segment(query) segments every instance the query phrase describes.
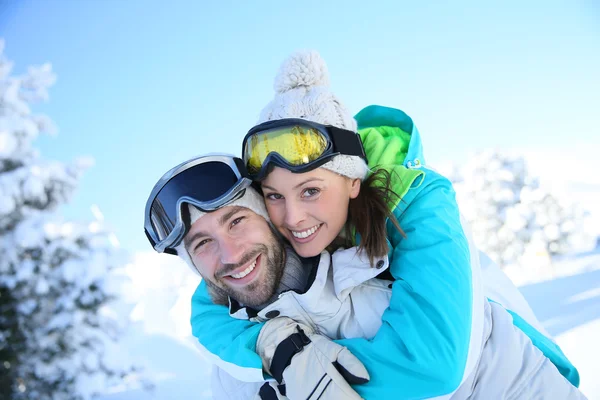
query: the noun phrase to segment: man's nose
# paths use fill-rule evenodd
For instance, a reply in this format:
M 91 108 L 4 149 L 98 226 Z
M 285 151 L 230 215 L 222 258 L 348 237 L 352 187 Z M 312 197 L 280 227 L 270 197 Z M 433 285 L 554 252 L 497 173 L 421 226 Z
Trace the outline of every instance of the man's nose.
M 242 258 L 244 254 L 244 246 L 240 238 L 235 239 L 228 237 L 224 237 L 219 242 L 219 246 L 221 254 L 221 264 L 237 264 Z

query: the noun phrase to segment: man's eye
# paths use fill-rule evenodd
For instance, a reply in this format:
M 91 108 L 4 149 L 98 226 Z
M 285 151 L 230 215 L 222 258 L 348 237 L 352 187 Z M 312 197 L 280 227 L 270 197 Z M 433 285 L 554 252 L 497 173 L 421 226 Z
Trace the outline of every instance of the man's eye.
M 232 227 L 237 225 L 246 217 L 237 217 L 239 218 L 235 218 L 231 223 L 231 225 Z
M 200 241 L 194 247 L 194 251 L 198 251 L 211 240 L 209 239 L 204 239 Z

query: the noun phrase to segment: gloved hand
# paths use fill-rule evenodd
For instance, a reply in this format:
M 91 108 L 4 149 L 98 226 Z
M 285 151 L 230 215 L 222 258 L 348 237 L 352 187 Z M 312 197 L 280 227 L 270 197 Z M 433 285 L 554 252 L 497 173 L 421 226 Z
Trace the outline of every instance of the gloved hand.
M 350 385 L 366 383 L 370 378 L 368 372 L 360 361 L 346 348 L 337 344 L 325 336 L 316 333 L 311 327 L 298 323 L 288 317 L 279 317 L 266 322 L 259 335 L 257 342 L 257 352 L 261 357 L 264 369 L 272 375 L 280 384 L 278 388 L 280 393 L 293 400 L 315 399 L 326 400 L 356 400 L 361 398 Z

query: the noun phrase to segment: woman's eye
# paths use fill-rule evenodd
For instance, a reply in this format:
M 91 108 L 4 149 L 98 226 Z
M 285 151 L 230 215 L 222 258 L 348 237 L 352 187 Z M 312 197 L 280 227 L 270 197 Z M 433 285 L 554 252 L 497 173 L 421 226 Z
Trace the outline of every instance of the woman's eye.
M 269 200 L 279 200 L 283 198 L 283 196 L 277 193 L 269 193 L 271 194 L 266 194 L 265 197 Z
M 320 190 L 316 188 L 308 188 L 302 193 L 303 197 L 311 197 L 316 195 L 320 193 Z

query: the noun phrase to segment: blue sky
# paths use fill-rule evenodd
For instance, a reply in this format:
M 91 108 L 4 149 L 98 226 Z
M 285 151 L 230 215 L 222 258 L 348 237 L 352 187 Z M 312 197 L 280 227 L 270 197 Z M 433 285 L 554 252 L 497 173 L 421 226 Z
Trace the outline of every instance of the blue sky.
M 37 140 L 43 156 L 68 162 L 81 155 L 92 155 L 97 163 L 88 170 L 72 203 L 64 211 L 70 218 L 91 219 L 90 205 L 97 204 L 124 247 L 135 251 L 150 249 L 143 234 L 143 210 L 147 195 L 158 178 L 170 167 L 197 154 L 216 151 L 239 153 L 243 135 L 255 122 L 261 109 L 273 97 L 272 82 L 278 67 L 285 57 L 298 48 L 319 50 L 329 66 L 333 90 L 354 113 L 370 103 L 401 108 L 412 116 L 422 134 L 427 162 L 437 165 L 465 160 L 476 148 L 497 147 L 547 151 L 556 155 L 556 162 L 571 167 L 571 159 L 583 170 L 600 147 L 600 6 L 592 0 L 564 2 L 549 1 L 459 2 L 453 6 L 429 2 L 286 2 L 266 1 L 244 2 L 153 1 L 41 1 L 24 0 L 0 2 L 0 36 L 6 40 L 5 56 L 14 61 L 17 73 L 32 64 L 51 62 L 58 78 L 48 101 L 35 109 L 50 115 L 59 127 L 59 135 Z

